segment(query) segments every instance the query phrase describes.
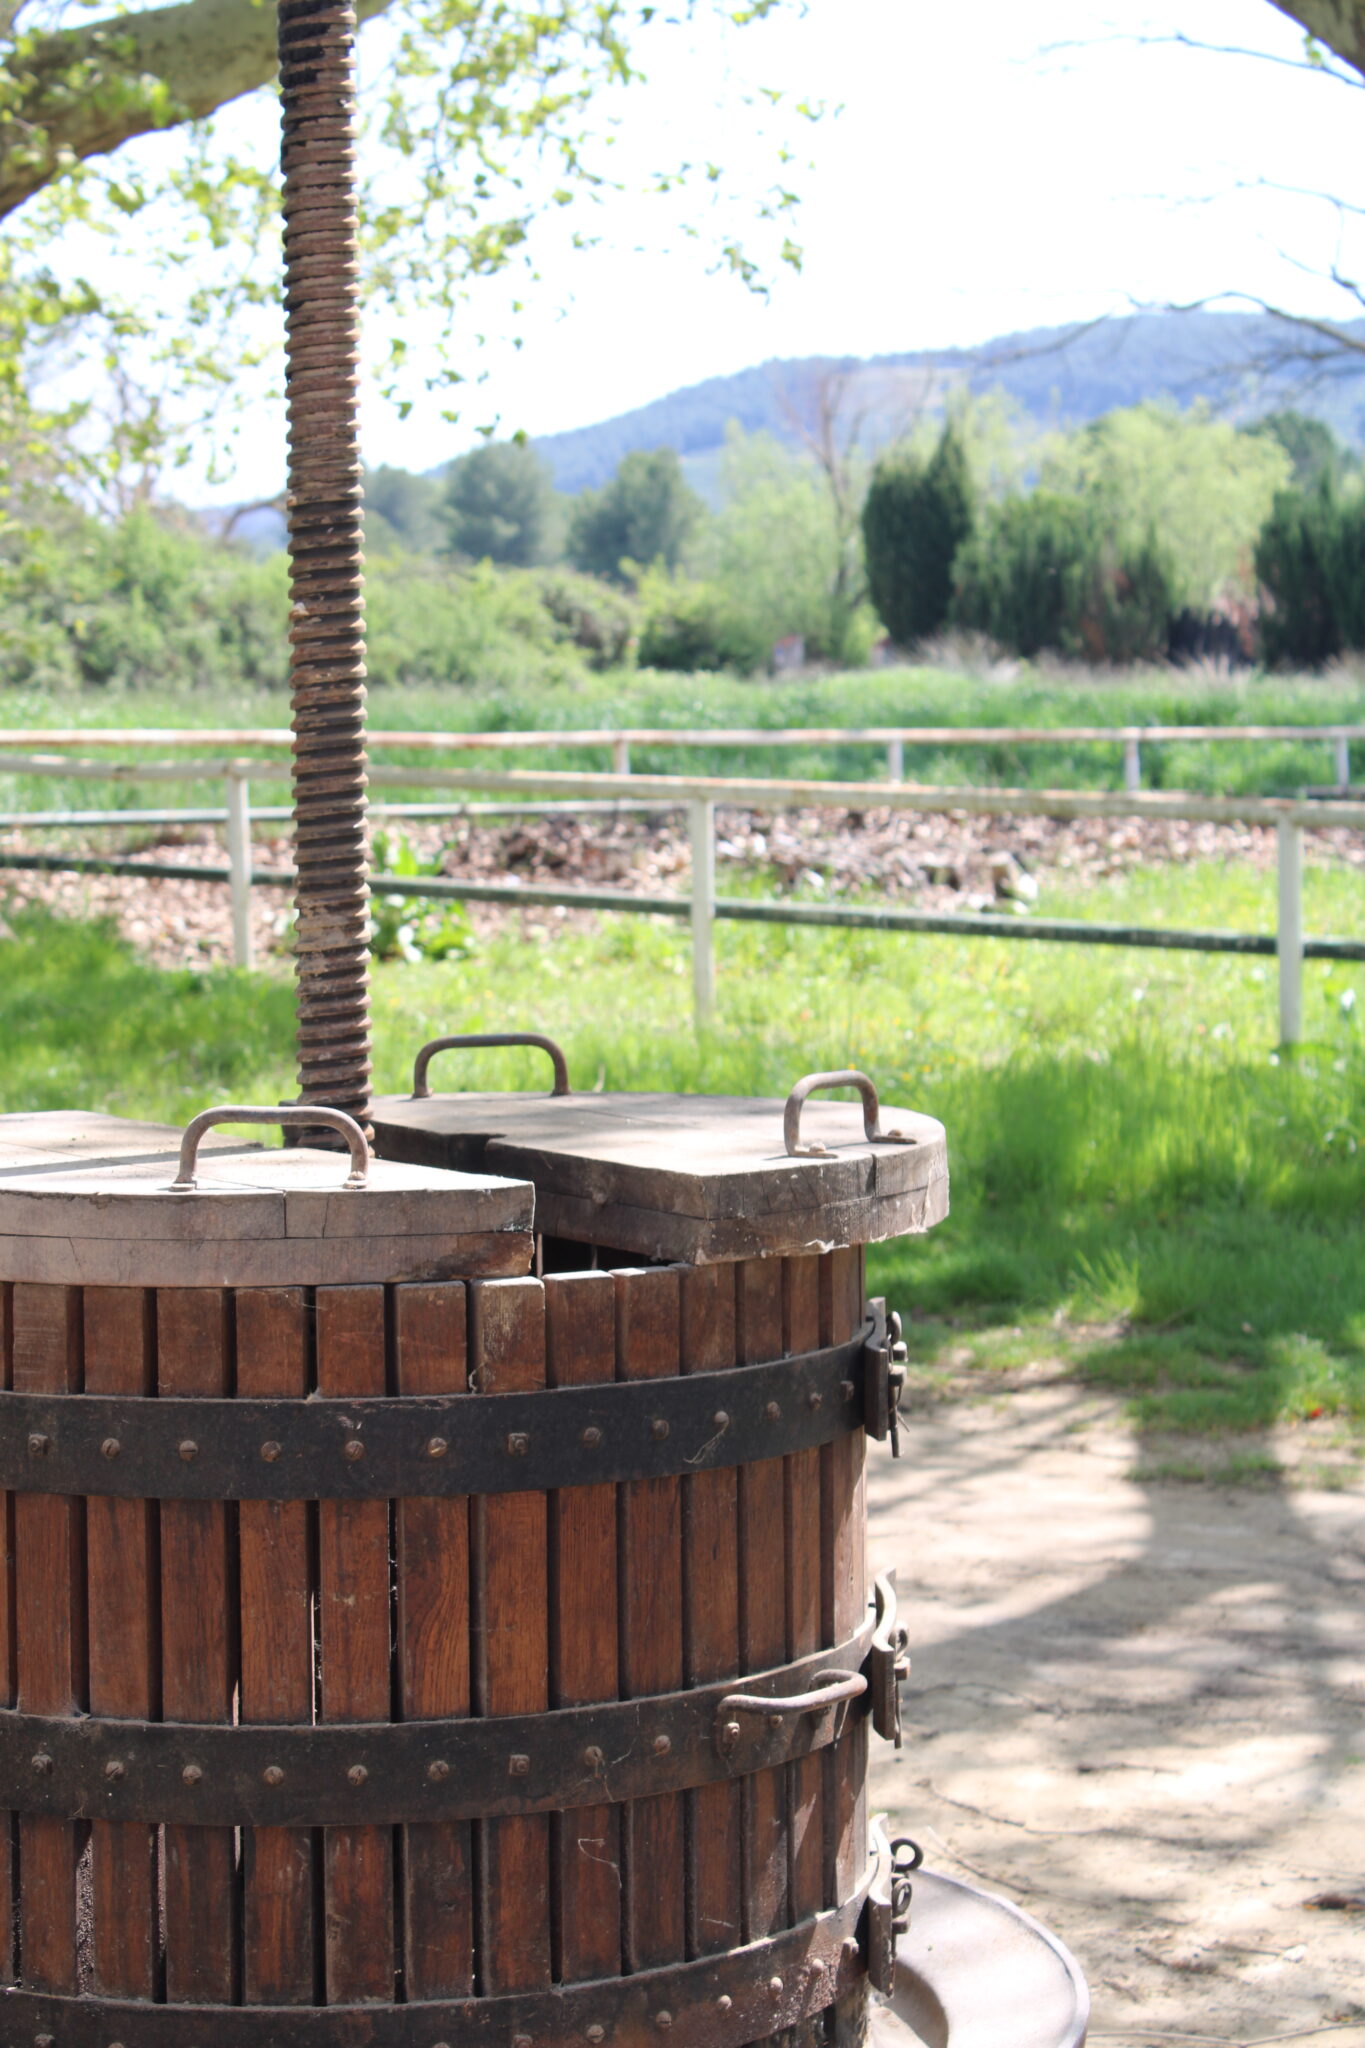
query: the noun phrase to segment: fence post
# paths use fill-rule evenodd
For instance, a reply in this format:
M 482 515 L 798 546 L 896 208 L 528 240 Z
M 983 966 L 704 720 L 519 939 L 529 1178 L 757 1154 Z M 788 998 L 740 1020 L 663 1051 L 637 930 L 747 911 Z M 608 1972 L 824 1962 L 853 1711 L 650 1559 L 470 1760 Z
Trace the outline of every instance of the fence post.
M 1278 892 L 1277 947 L 1279 975 L 1279 1024 L 1281 1045 L 1292 1046 L 1301 1041 L 1303 1016 L 1302 987 L 1303 938 L 1302 874 L 1303 866 L 1303 835 L 1301 826 L 1284 819 L 1277 826 L 1277 876 Z
M 254 965 L 251 923 L 251 836 L 249 779 L 245 768 L 234 764 L 229 767 L 226 780 L 227 839 L 233 936 L 233 956 L 236 966 L 249 969 Z
M 1334 743 L 1335 775 L 1337 787 L 1343 791 L 1350 787 L 1350 746 L 1348 737 L 1343 734 L 1335 736 Z
M 1141 763 L 1140 742 L 1136 735 L 1129 734 L 1124 736 L 1124 782 L 1125 790 L 1130 793 L 1141 791 Z
M 707 800 L 692 800 L 689 804 L 689 831 L 692 861 L 691 918 L 695 1023 L 701 1029 L 713 1019 L 715 988 L 714 959 L 715 866 L 714 802 Z
M 898 737 L 888 741 L 886 746 L 887 768 L 887 778 L 890 783 L 896 784 L 904 781 L 904 746 L 902 738 Z
M 619 735 L 614 737 L 612 742 L 613 772 L 618 775 L 627 775 L 631 774 L 630 743 L 626 737 Z

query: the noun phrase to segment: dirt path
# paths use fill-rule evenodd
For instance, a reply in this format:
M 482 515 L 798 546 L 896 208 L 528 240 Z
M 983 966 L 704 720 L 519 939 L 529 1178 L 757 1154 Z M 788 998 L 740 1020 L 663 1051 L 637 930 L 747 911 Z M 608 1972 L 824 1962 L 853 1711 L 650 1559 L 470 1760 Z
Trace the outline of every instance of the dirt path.
M 1138 1445 L 1115 1405 L 1064 1383 L 947 1404 L 911 1417 L 902 1462 L 874 1454 L 870 1511 L 875 1565 L 897 1564 L 914 1652 L 905 1746 L 899 1756 L 874 1743 L 874 1799 L 924 1845 L 928 1863 L 1018 1901 L 1071 1946 L 1092 1986 L 1092 2043 L 1243 2043 L 1294 2038 L 1365 2048 L 1365 1499 L 1357 1493 L 1135 1482 Z

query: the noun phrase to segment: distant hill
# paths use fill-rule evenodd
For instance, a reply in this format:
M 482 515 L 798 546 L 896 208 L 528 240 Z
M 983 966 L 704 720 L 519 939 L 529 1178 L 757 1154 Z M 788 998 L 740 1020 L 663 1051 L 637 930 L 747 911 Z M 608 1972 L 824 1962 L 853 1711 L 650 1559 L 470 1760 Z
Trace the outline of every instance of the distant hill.
M 1165 397 L 1183 406 L 1201 397 L 1232 418 L 1245 420 L 1286 404 L 1324 418 L 1349 445 L 1365 444 L 1365 355 L 1324 370 L 1304 358 L 1313 338 L 1269 316 L 1226 313 L 1142 313 L 1079 327 L 1041 329 L 1005 336 L 971 350 L 919 351 L 884 356 L 778 359 L 681 389 L 596 425 L 538 438 L 535 445 L 552 467 L 558 488 L 571 493 L 606 482 L 625 453 L 664 446 L 677 449 L 698 488 L 705 490 L 729 421 L 797 445 L 834 380 L 842 381 L 842 417 L 861 419 L 860 438 L 871 448 L 896 437 L 921 411 L 936 410 L 951 389 L 1003 390 L 1039 425 L 1071 426 L 1118 408 Z M 1365 345 L 1365 319 L 1347 329 Z

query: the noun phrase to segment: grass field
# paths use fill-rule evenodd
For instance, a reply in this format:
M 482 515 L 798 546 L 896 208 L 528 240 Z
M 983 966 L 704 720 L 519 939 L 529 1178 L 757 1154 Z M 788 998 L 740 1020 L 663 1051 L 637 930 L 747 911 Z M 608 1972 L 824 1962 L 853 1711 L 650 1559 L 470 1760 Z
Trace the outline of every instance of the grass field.
M 1142 1427 L 1204 1440 L 1188 1469 L 1244 1473 L 1274 1464 L 1270 1426 L 1308 1422 L 1343 1448 L 1365 1444 L 1365 968 L 1310 963 L 1306 971 L 1307 1042 L 1293 1058 L 1275 1053 L 1273 962 L 722 924 L 717 931 L 720 1019 L 700 1041 L 692 1030 L 686 933 L 665 920 L 605 917 L 591 932 L 526 912 L 462 964 L 380 966 L 375 977 L 376 1087 L 405 1089 L 416 1045 L 440 1031 L 540 1027 L 563 1039 L 576 1084 L 782 1095 L 802 1071 L 851 1063 L 870 1071 L 887 1099 L 929 1111 L 948 1126 L 954 1213 L 932 1236 L 875 1253 L 873 1284 L 906 1309 L 915 1365 L 926 1387 L 954 1374 L 1009 1375 L 1045 1357 L 1090 1383 L 1126 1390 Z M 87 1106 L 179 1119 L 214 1100 L 278 1100 L 291 1089 L 292 989 L 282 966 L 259 975 L 156 973 L 102 929 L 22 914 L 0 952 L 1 1108 Z M 1060 915 L 1272 928 L 1271 876 L 1207 865 L 1139 873 L 1047 906 Z M 1308 929 L 1359 930 L 1360 880 L 1339 869 L 1310 867 L 1306 880 Z M 543 1086 L 533 1056 L 489 1054 L 447 1067 L 451 1085 Z
M 624 725 L 754 727 L 881 724 L 989 725 L 1045 728 L 1079 724 L 1365 723 L 1365 675 L 1345 670 L 1322 677 L 1269 677 L 1249 672 L 1224 679 L 1176 669 L 1110 673 L 1037 671 L 1024 666 L 1012 676 L 968 675 L 944 668 L 910 667 L 772 681 L 630 672 L 595 677 L 580 689 L 480 695 L 467 689 L 391 691 L 371 695 L 370 720 L 376 729 L 510 730 Z M 78 699 L 0 691 L 0 726 L 288 726 L 290 708 L 284 695 L 225 697 L 187 690 L 172 697 L 157 693 L 88 694 Z M 1179 743 L 1148 744 L 1143 750 L 1144 786 L 1235 794 L 1288 792 L 1332 780 L 1330 751 L 1326 743 Z M 908 749 L 906 776 L 934 783 L 1037 787 L 1120 788 L 1123 779 L 1118 746 L 1048 745 Z M 635 749 L 633 765 L 640 771 L 878 778 L 886 772 L 883 749 L 852 745 L 794 749 Z M 214 785 L 160 792 L 0 775 L 0 808 L 220 801 Z M 475 765 L 611 767 L 608 753 L 480 755 Z M 1364 746 L 1357 750 L 1357 779 L 1365 775 Z

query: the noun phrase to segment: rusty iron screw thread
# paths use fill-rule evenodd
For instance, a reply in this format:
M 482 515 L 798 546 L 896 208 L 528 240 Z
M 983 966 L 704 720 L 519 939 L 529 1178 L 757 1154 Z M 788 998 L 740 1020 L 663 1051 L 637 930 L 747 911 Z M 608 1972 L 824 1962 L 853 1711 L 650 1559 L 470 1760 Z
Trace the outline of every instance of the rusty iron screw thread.
M 288 523 L 297 928 L 295 942 L 300 1100 L 339 1107 L 366 1124 L 370 1078 L 362 513 L 358 418 L 357 232 L 354 173 L 354 11 L 345 0 L 280 0 L 279 15 L 289 464 Z M 308 1142 L 337 1146 L 334 1133 L 308 1132 Z

